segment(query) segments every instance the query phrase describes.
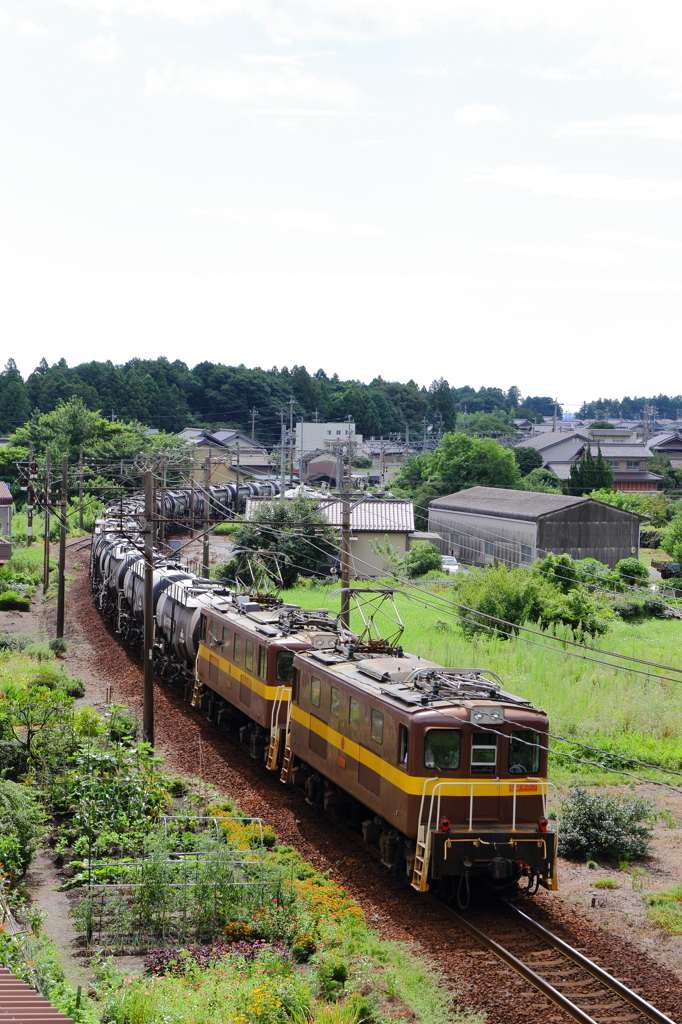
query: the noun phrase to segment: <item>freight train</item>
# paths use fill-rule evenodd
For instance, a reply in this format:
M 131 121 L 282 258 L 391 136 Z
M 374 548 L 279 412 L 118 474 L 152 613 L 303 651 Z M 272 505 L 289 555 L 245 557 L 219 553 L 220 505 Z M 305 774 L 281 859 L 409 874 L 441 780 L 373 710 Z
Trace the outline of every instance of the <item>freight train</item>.
M 159 553 L 154 557 L 155 664 L 158 674 L 204 712 L 214 726 L 229 730 L 248 746 L 251 756 L 301 791 L 310 805 L 361 834 L 388 868 L 421 892 L 433 889 L 465 908 L 473 884 L 498 891 L 517 886 L 532 895 L 541 886 L 556 890 L 556 831 L 549 822 L 548 801 L 552 787 L 547 780 L 547 716 L 522 698 L 506 692 L 495 673 L 473 668 L 448 668 L 404 652 L 395 642 L 349 631 L 325 608 L 305 610 L 269 595 L 239 594 L 214 581 L 200 579 Z M 128 530 L 121 528 L 120 502 L 112 502 L 105 510 L 93 543 L 91 577 L 99 608 L 129 645 L 140 648 L 143 628 L 143 575 L 139 512 L 128 516 Z

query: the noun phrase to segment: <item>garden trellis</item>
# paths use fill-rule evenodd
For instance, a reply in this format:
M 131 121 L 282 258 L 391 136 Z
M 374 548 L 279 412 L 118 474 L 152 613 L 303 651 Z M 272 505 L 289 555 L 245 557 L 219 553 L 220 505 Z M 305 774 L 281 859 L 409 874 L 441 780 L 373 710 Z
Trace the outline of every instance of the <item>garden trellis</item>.
M 282 899 L 282 871 L 266 862 L 262 819 L 249 817 L 208 817 L 185 815 L 162 815 L 147 839 L 143 856 L 85 860 L 82 872 L 68 886 L 83 885 L 87 890 L 74 913 L 82 943 L 87 946 L 142 950 L 157 946 L 226 941 L 241 937 L 240 930 L 246 928 L 255 911 Z

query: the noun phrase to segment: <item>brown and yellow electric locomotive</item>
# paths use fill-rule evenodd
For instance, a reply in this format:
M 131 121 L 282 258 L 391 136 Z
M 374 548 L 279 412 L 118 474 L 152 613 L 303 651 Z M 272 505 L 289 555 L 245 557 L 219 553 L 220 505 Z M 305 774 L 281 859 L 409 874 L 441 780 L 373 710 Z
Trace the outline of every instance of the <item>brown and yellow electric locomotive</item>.
M 526 889 L 556 888 L 556 833 L 548 828 L 546 761 L 547 716 L 504 690 L 495 674 L 475 669 L 448 669 L 409 655 L 389 656 L 310 649 L 295 655 L 288 747 L 283 768 L 284 780 L 303 786 L 309 801 L 361 825 L 365 839 L 379 846 L 384 863 L 409 877 L 415 890 L 424 891 L 431 886 L 456 893 L 461 906 L 468 900 L 469 882 L 473 877 L 498 890 L 524 879 Z

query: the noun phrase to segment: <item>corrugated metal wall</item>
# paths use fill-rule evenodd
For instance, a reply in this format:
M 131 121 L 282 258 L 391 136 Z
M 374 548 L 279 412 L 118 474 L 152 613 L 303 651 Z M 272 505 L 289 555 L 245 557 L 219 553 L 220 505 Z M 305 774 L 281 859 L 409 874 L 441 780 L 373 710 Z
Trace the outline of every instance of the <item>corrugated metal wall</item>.
M 590 502 L 557 511 L 542 517 L 538 523 L 538 547 L 560 554 L 566 553 L 577 559 L 591 557 L 612 567 L 621 559 L 639 555 L 639 519 L 631 513 L 595 502 Z

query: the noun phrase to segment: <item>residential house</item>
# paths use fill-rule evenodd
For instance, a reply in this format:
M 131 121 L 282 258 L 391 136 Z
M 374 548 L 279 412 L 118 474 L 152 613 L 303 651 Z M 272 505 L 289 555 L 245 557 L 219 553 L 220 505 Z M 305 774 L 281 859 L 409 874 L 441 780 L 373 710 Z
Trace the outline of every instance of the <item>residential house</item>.
M 564 482 L 569 480 L 571 465 L 582 458 L 589 444 L 591 454 L 596 457 L 600 450 L 603 457 L 611 466 L 614 474 L 613 489 L 621 491 L 642 491 L 649 492 L 656 491 L 663 477 L 648 470 L 648 464 L 654 454 L 643 442 L 626 444 L 612 444 L 592 441 L 585 443 L 572 460 L 566 461 L 549 461 L 546 467 Z
M 677 468 L 682 467 L 682 430 L 676 429 L 677 430 L 660 433 L 651 438 L 648 442 L 648 447 L 655 455 L 659 455 L 670 459 L 670 463 L 673 468 Z
M 11 539 L 12 517 L 14 509 L 13 498 L 8 484 L 4 481 L 0 481 L 0 559 L 5 560 L 11 557 Z
M 235 482 L 238 476 L 242 481 L 246 479 L 274 479 L 277 475 L 277 467 L 271 459 L 266 447 L 237 429 L 224 428 L 214 431 L 198 428 L 186 428 L 177 434 L 196 449 L 194 476 L 199 479 L 207 458 L 211 458 L 210 483 Z
M 351 510 L 351 574 L 357 578 L 372 578 L 383 575 L 387 570 L 384 561 L 374 550 L 375 543 L 388 541 L 398 557 L 403 557 L 408 549 L 411 536 L 415 531 L 413 503 L 407 499 L 379 499 L 365 498 L 358 502 L 355 498 Z M 320 507 L 331 525 L 340 529 L 342 516 L 342 502 L 336 497 L 320 497 Z M 245 516 L 247 520 L 253 517 L 261 499 L 251 498 L 246 501 Z

